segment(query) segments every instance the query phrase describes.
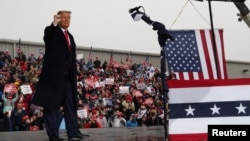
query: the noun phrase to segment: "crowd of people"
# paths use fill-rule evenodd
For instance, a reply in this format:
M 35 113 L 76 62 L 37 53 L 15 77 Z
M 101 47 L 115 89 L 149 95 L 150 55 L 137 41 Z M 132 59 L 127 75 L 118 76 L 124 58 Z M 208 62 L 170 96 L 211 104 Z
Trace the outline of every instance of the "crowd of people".
M 118 62 L 112 59 L 108 60 L 101 60 L 97 57 L 93 58 L 81 59 L 77 61 L 77 77 L 78 107 L 78 122 L 79 128 L 94 128 L 117 127 L 132 127 L 141 126 L 164 125 L 164 106 L 162 92 L 162 86 L 160 70 L 148 62 L 146 63 L 132 63 L 131 59 L 127 57 L 124 62 L 122 59 Z M 44 130 L 43 111 L 42 109 L 31 110 L 30 105 L 33 95 L 36 90 L 36 85 L 39 80 L 39 74 L 41 73 L 43 60 L 43 55 L 35 56 L 31 54 L 27 57 L 22 51 L 18 52 L 17 56 L 12 58 L 7 50 L 0 53 L 0 130 L 3 131 L 25 131 Z M 63 125 L 63 107 L 61 110 L 62 118 L 62 122 L 60 126 Z

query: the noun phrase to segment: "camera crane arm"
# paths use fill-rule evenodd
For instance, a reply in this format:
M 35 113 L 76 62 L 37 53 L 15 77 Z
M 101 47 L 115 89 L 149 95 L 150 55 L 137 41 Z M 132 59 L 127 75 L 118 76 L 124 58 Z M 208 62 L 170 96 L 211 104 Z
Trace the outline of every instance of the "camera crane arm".
M 240 12 L 241 13 L 237 14 L 239 16 L 238 21 L 240 21 L 244 20 L 244 21 L 248 26 L 250 29 L 250 11 L 244 2 L 237 2 L 233 1 L 233 2 Z
M 239 21 L 245 20 L 244 21 L 250 29 L 250 11 L 246 4 L 245 3 L 244 4 L 245 0 L 209 0 L 212 1 L 220 1 L 229 2 L 233 2 L 240 12 L 240 13 L 237 14 L 238 17 L 239 15 L 238 20 Z M 204 1 L 202 0 L 196 0 L 199 1 Z

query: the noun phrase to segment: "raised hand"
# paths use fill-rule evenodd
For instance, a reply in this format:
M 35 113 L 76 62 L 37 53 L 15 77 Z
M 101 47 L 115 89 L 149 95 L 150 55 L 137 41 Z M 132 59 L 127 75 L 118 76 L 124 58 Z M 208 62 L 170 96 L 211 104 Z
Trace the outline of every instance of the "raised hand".
M 61 16 L 57 14 L 58 15 L 54 15 L 54 20 L 53 22 L 56 26 L 61 20 Z

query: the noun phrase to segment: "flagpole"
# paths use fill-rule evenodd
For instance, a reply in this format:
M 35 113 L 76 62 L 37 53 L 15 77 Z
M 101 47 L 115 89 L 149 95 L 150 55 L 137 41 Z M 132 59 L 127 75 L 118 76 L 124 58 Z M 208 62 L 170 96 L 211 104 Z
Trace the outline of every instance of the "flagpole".
M 21 38 L 19 38 L 18 45 L 15 50 L 16 50 L 16 54 L 18 57 L 19 52 L 20 54 L 21 48 Z
M 161 50 L 160 54 L 161 56 L 161 74 L 162 88 L 162 92 L 164 107 L 164 126 L 163 124 L 165 131 L 165 140 L 167 139 L 168 135 L 168 124 L 167 115 L 168 109 L 167 111 L 168 98 L 168 94 L 169 90 L 166 81 L 166 68 L 165 49 L 165 45 L 167 40 L 169 39 L 172 41 L 176 40 L 175 39 L 172 35 L 170 35 L 168 31 L 165 27 L 165 25 L 157 21 L 152 21 L 149 16 L 145 14 L 145 11 L 143 7 L 141 6 L 140 6 L 133 8 L 129 9 L 129 13 L 131 13 L 132 18 L 136 21 L 140 20 L 141 19 L 149 25 L 153 26 L 153 30 L 157 31 L 159 46 L 160 44 Z M 140 8 L 143 8 L 143 12 L 139 11 Z
M 215 37 L 214 31 L 213 20 L 212 11 L 211 0 L 208 0 L 209 9 L 210 19 L 211 26 L 212 36 L 212 41 L 213 49 L 215 64 L 217 76 L 218 80 L 219 79 L 221 78 L 220 73 L 218 73 L 219 66 L 218 61 L 217 51 L 217 47 Z
M 168 98 L 168 94 L 169 90 L 166 82 L 166 66 L 165 51 L 165 47 L 163 47 L 165 46 L 161 47 L 161 51 L 160 56 L 161 54 L 161 73 L 162 89 L 163 100 L 164 106 L 164 125 L 165 135 L 165 139 L 167 139 L 168 135 L 168 126 L 169 128 L 168 123 L 167 115 L 168 109 L 167 111 Z

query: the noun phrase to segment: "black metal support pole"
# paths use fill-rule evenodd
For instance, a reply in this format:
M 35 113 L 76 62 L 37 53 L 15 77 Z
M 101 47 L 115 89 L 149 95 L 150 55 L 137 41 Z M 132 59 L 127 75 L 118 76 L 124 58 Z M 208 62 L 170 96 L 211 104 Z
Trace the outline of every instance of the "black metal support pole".
M 164 124 L 165 136 L 165 140 L 167 139 L 168 135 L 168 128 L 169 128 L 168 124 L 168 120 L 167 115 L 168 111 L 167 107 L 168 103 L 168 94 L 169 90 L 166 82 L 166 66 L 165 51 L 164 47 L 165 46 L 161 47 L 161 54 L 160 52 L 161 58 L 161 71 L 162 91 L 164 106 Z
M 164 47 L 167 40 L 169 39 L 172 41 L 174 41 L 174 37 L 173 36 L 169 34 L 168 30 L 166 29 L 164 24 L 161 23 L 156 21 L 152 21 L 149 16 L 145 15 L 145 9 L 144 12 L 140 12 L 139 9 L 143 6 L 139 6 L 129 10 L 129 14 L 130 12 L 133 18 L 137 15 L 138 17 L 141 16 L 141 19 L 148 24 L 153 26 L 153 30 L 157 31 L 158 36 L 158 40 L 159 44 L 161 47 L 161 53 L 160 51 L 161 59 L 161 74 L 162 88 L 162 92 L 161 94 L 163 98 L 164 108 L 164 117 L 163 121 L 164 121 L 163 127 L 164 125 L 165 135 L 165 140 L 167 139 L 168 135 L 168 127 L 169 129 L 168 122 L 168 116 L 167 118 L 168 110 L 168 98 L 169 100 L 168 94 L 169 90 L 166 81 L 166 66 L 165 51 Z
M 214 55 L 215 64 L 216 68 L 217 78 L 221 78 L 222 77 L 218 75 L 220 75 L 218 72 L 219 67 L 218 60 L 217 51 L 217 47 L 215 38 L 214 29 L 213 22 L 212 9 L 211 4 L 211 0 L 208 0 L 209 7 L 210 19 L 211 26 L 212 36 L 212 43 Z

